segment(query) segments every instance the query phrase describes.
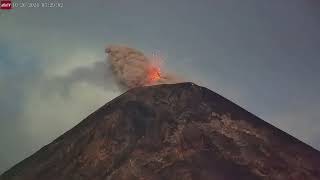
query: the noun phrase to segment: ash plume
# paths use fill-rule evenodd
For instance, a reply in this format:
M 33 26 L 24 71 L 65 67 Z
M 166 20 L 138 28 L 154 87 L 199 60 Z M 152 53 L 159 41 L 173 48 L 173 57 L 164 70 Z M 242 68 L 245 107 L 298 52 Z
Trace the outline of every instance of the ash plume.
M 106 48 L 105 51 L 108 55 L 107 60 L 109 64 L 115 79 L 121 88 L 128 89 L 141 86 L 145 86 L 159 84 L 167 84 L 179 82 L 177 77 L 168 73 L 164 71 L 160 64 L 155 61 L 151 58 L 149 58 L 142 53 L 142 52 L 135 49 L 129 47 L 116 45 L 113 45 Z

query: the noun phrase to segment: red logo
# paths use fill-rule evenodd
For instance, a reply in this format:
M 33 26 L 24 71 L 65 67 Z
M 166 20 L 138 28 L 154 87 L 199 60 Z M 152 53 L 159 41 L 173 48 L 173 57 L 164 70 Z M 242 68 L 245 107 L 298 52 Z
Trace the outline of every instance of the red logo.
M 1 0 L 0 3 L 0 9 L 4 9 L 7 10 L 12 9 L 12 4 L 11 0 Z

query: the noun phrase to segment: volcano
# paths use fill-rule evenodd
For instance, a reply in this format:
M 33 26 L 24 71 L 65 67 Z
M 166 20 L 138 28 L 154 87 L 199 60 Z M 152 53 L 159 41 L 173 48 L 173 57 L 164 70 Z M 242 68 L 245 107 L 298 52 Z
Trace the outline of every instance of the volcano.
M 251 180 L 256 179 L 267 180 L 320 180 L 320 153 L 306 144 L 269 124 L 221 96 L 206 88 L 198 86 L 192 83 L 179 83 L 177 84 L 166 84 L 134 88 L 130 90 L 103 106 L 76 126 L 31 156 L 10 169 L 0 176 L 0 180 Z

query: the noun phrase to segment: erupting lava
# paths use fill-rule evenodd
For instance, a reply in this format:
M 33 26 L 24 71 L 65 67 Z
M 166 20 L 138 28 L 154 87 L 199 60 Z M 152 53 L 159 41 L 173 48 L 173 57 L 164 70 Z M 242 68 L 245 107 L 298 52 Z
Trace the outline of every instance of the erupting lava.
M 149 84 L 153 84 L 157 82 L 159 79 L 160 81 L 161 76 L 161 72 L 159 67 L 156 67 L 152 66 L 148 71 L 147 77 L 148 79 Z

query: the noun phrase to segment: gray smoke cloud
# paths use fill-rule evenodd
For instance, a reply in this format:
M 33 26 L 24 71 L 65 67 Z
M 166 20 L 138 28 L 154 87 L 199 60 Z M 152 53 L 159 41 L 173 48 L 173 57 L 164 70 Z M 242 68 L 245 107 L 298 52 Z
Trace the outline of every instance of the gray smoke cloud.
M 161 84 L 167 84 L 180 82 L 182 81 L 180 77 L 178 78 L 176 74 L 168 73 L 165 67 L 161 65 L 162 58 L 157 56 L 151 56 L 149 57 L 145 55 L 140 51 L 130 47 L 115 45 L 113 45 L 106 48 L 105 50 L 107 54 L 107 61 L 98 61 L 88 64 L 88 66 L 81 66 L 74 69 L 65 75 L 52 77 L 48 79 L 44 79 L 43 81 L 51 81 L 44 88 L 44 92 L 48 94 L 56 92 L 65 97 L 70 96 L 73 87 L 82 83 L 88 84 L 93 87 L 96 87 L 107 92 L 112 92 L 125 91 L 131 88 L 142 86 Z
M 165 71 L 161 65 L 153 59 L 144 55 L 141 51 L 129 47 L 117 45 L 111 45 L 106 48 L 105 51 L 107 54 L 107 60 L 110 66 L 110 68 L 118 85 L 122 88 L 128 89 L 141 86 L 145 86 L 159 84 L 167 84 L 180 82 L 177 77 Z

